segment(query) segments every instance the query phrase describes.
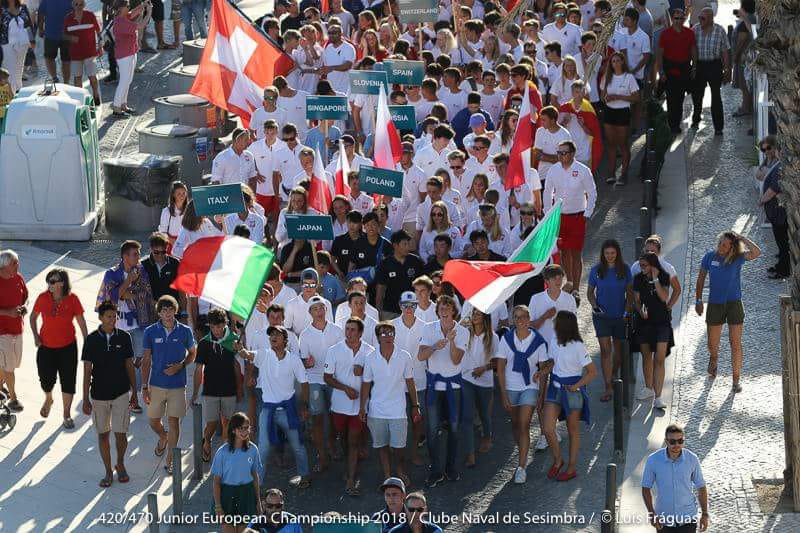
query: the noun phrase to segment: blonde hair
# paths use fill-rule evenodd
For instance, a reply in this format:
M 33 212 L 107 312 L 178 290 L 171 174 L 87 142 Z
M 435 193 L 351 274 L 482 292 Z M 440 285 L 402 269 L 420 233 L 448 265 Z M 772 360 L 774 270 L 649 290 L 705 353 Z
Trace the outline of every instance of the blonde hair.
M 466 195 L 466 200 L 471 200 L 475 199 L 474 186 L 475 181 L 478 180 L 482 182 L 485 186 L 484 196 L 489 189 L 489 182 L 488 178 L 485 174 L 481 173 L 477 173 L 473 178 L 472 184 L 471 184 L 469 189 Z
M 440 200 L 432 204 L 429 214 L 429 218 L 427 226 L 427 231 L 434 231 L 441 232 L 446 230 L 453 226 L 452 224 L 447 206 L 444 202 Z M 444 216 L 442 222 L 443 225 L 446 224 L 446 228 L 442 229 L 434 225 L 433 216 L 433 210 L 436 208 L 443 210 Z

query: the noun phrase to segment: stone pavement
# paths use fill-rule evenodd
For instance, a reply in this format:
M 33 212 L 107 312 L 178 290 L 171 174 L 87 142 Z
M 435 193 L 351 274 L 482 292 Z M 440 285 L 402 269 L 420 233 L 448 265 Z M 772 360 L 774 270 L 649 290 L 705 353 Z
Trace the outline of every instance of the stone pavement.
M 753 480 L 782 478 L 784 463 L 780 337 L 778 296 L 788 291 L 784 282 L 767 279 L 766 269 L 775 262 L 776 247 L 770 229 L 761 227 L 764 212 L 757 207 L 758 192 L 753 188 L 750 167 L 756 159 L 752 136 L 746 134 L 751 120 L 730 118 L 740 99 L 740 93 L 727 86 L 723 91 L 727 119 L 724 137 L 714 137 L 707 107 L 700 130 L 687 132 L 674 146 L 673 160 L 679 165 L 684 152 L 687 172 L 688 197 L 676 190 L 674 196 L 663 199 L 664 208 L 656 221 L 658 231 L 675 235 L 676 240 L 687 234 L 686 246 L 677 246 L 680 242 L 667 237 L 666 258 L 677 267 L 684 289 L 680 316 L 675 318 L 677 351 L 668 359 L 666 391 L 671 400 L 665 415 L 654 415 L 639 403 L 630 424 L 629 446 L 620 506 L 621 530 L 640 531 L 644 511 L 640 489 L 641 470 L 648 453 L 662 446 L 664 427 L 673 420 L 686 425 L 687 447 L 699 455 L 709 492 L 712 531 L 800 531 L 800 516 L 791 514 L 763 515 L 753 487 Z M 708 380 L 705 317 L 698 317 L 693 309 L 695 283 L 702 255 L 715 245 L 717 234 L 729 228 L 747 235 L 763 249 L 762 257 L 745 265 L 742 276 L 746 316 L 744 340 L 743 393 L 732 394 L 730 358 L 727 330 L 722 338 L 719 370 L 717 380 Z

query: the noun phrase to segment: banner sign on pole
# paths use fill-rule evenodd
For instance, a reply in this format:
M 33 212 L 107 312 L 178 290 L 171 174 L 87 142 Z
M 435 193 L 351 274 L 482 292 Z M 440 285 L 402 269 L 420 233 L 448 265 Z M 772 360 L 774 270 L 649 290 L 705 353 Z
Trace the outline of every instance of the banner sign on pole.
M 346 96 L 320 96 L 308 95 L 306 98 L 306 119 L 337 120 L 346 120 L 349 115 L 349 108 Z
M 245 211 L 244 199 L 240 184 L 224 184 L 220 185 L 216 185 L 192 187 L 191 191 L 196 213 L 198 215 L 208 216 L 222 214 L 238 213 Z
M 288 236 L 291 239 L 318 240 L 333 240 L 333 230 L 331 217 L 326 215 L 312 215 L 286 214 L 286 224 Z
M 400 17 L 403 23 L 437 22 L 439 15 L 439 9 L 438 0 L 399 0 Z
M 387 96 L 390 91 L 388 84 L 387 73 L 384 71 L 349 71 L 350 91 L 353 94 L 369 94 L 378 95 L 380 92 L 380 87 L 383 86 L 387 92 Z
M 391 60 L 385 60 L 384 65 L 388 78 L 389 84 L 399 84 L 416 86 L 420 86 L 424 78 L 424 73 L 425 67 L 423 61 Z
M 359 169 L 359 189 L 370 194 L 380 194 L 398 198 L 402 198 L 403 182 L 403 172 L 373 167 L 365 165 L 361 165 Z
M 397 129 L 402 130 L 415 130 L 416 124 L 415 109 L 413 105 L 390 105 L 389 108 L 391 118 Z

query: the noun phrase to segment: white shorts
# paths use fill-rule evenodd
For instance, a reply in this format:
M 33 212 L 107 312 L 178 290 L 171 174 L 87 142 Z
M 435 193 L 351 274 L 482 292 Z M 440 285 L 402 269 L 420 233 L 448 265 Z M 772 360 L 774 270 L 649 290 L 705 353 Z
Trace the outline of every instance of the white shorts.
M 71 68 L 71 75 L 74 77 L 80 77 L 84 76 L 89 77 L 96 76 L 97 72 L 96 62 L 96 58 L 89 58 L 84 60 L 73 60 L 70 62 Z
M 407 419 L 391 419 L 368 417 L 367 422 L 368 427 L 372 436 L 373 444 L 373 448 L 382 448 L 388 446 L 397 449 L 401 449 L 406 447 L 407 437 Z

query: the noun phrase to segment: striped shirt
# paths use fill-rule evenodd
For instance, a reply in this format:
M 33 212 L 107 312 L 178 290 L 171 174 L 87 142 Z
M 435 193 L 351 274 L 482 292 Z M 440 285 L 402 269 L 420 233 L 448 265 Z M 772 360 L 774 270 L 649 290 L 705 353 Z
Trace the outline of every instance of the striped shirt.
M 698 53 L 698 61 L 707 61 L 722 60 L 723 51 L 728 51 L 728 39 L 727 34 L 724 28 L 717 24 L 713 24 L 711 31 L 706 34 L 698 23 L 693 28 L 696 38 Z

